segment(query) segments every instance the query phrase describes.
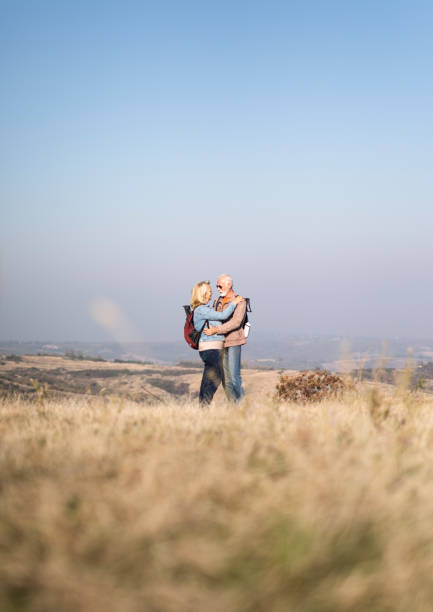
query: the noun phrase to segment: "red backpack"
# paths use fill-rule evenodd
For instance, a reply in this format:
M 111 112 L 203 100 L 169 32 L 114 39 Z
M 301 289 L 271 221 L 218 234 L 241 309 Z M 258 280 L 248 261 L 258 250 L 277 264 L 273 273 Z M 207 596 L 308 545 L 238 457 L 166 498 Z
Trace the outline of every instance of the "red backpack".
M 206 325 L 210 326 L 206 320 L 200 332 L 195 329 L 193 320 L 194 312 L 189 305 L 185 305 L 187 306 L 183 306 L 186 314 L 186 319 L 184 327 L 184 337 L 189 346 L 194 350 L 198 350 L 199 346 L 199 341 L 204 328 Z

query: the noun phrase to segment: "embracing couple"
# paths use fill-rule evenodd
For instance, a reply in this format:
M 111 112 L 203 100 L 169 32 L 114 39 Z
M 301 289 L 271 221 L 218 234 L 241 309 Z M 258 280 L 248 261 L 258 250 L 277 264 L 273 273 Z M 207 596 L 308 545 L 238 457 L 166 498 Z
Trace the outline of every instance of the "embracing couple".
M 209 281 L 203 281 L 196 284 L 193 289 L 190 303 L 194 313 L 193 318 L 194 327 L 196 331 L 202 330 L 199 342 L 199 353 L 204 365 L 204 369 L 200 389 L 199 400 L 202 405 L 210 403 L 220 383 L 222 382 L 228 401 L 237 402 L 244 396 L 241 374 L 241 347 L 247 342 L 243 327 L 245 320 L 247 305 L 245 299 L 234 292 L 232 279 L 227 275 L 220 275 L 216 285 L 219 295 L 211 307 L 212 290 Z

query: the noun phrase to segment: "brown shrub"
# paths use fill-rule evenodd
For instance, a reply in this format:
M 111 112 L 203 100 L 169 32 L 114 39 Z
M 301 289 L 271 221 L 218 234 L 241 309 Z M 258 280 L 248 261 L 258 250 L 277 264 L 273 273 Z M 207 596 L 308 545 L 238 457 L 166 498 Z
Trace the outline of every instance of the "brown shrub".
M 281 375 L 278 383 L 276 389 L 275 399 L 286 401 L 311 402 L 320 401 L 328 398 L 335 397 L 346 388 L 346 384 L 340 376 L 330 373 L 326 370 L 316 371 L 304 371 L 292 376 Z

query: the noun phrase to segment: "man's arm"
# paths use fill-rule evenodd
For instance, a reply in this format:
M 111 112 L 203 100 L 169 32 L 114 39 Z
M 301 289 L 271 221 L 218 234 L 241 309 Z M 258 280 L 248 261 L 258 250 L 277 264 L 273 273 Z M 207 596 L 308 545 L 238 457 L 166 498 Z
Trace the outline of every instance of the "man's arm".
M 246 310 L 246 301 L 244 300 L 238 304 L 231 319 L 216 328 L 218 334 L 226 334 L 235 329 L 239 328 L 241 325 L 245 316 Z

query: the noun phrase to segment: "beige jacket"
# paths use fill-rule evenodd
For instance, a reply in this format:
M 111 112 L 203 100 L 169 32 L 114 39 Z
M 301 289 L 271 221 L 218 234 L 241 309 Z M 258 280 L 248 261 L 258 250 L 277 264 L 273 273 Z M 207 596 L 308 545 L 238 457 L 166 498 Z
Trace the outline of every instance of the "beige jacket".
M 218 334 L 224 334 L 225 338 L 224 347 L 237 346 L 246 344 L 246 339 L 242 325 L 246 311 L 246 301 L 242 300 L 236 307 L 233 313 L 229 319 L 218 327 Z M 220 312 L 224 310 L 222 303 L 222 299 L 218 298 L 214 304 L 214 309 Z

